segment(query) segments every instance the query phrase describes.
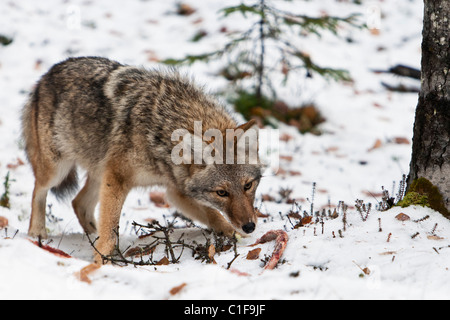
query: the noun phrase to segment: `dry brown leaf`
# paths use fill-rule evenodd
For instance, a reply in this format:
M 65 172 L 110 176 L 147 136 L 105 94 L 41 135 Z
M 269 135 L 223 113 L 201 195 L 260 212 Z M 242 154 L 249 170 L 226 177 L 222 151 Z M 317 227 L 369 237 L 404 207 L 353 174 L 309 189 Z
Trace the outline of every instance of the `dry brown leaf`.
M 179 293 L 187 284 L 186 283 L 182 283 L 181 285 L 174 287 L 169 291 L 171 295 L 175 295 Z
M 381 197 L 385 194 L 382 192 L 372 192 L 368 190 L 362 190 L 361 193 L 363 193 L 365 196 L 370 197 L 376 198 Z
M 78 272 L 75 273 L 75 275 L 80 281 L 85 282 L 89 284 L 91 284 L 92 281 L 89 279 L 88 275 L 97 270 L 101 267 L 101 265 L 93 263 L 83 268 Z
M 0 229 L 7 227 L 9 222 L 8 223 L 8 219 L 6 217 L 0 216 Z
M 375 103 L 374 101 L 373 106 L 377 108 L 383 109 L 383 106 L 380 104 L 376 102 Z
M 10 169 L 15 169 L 25 164 L 22 159 L 18 158 L 17 158 L 15 163 L 11 163 L 7 164 L 7 168 Z
M 167 257 L 165 257 L 163 258 L 156 263 L 156 265 L 169 265 L 170 262 L 169 261 Z
M 331 146 L 326 149 L 325 150 L 325 151 L 330 152 L 335 152 L 339 150 L 339 147 L 337 146 Z
M 155 205 L 156 206 L 160 208 L 169 208 L 170 206 L 167 202 L 165 198 L 165 193 L 163 192 L 150 192 L 150 199 Z
M 381 147 L 383 144 L 381 140 L 379 139 L 377 139 L 372 147 L 368 149 L 368 152 L 370 152 Z
M 410 220 L 410 217 L 407 215 L 403 213 L 399 213 L 401 214 L 398 214 L 395 218 L 400 221 L 406 221 Z
M 371 34 L 371 35 L 378 36 L 380 35 L 380 29 L 376 28 L 373 28 L 369 29 L 369 30 Z
M 395 137 L 394 140 L 395 143 L 398 144 L 405 144 L 409 145 L 410 143 L 410 139 L 403 137 Z
M 305 216 L 307 217 L 303 217 L 301 220 L 301 223 L 304 225 L 312 223 L 313 216 Z
M 276 199 L 272 196 L 268 194 L 263 194 L 262 197 L 262 201 L 275 201 Z
M 269 214 L 263 214 L 259 209 L 255 207 L 254 210 L 255 212 L 257 217 L 260 218 L 264 218 L 269 217 Z
M 216 264 L 216 261 L 214 260 L 214 256 L 216 252 L 215 246 L 212 243 L 208 248 L 208 257 L 210 262 L 214 264 Z
M 155 246 L 151 247 L 151 246 L 146 247 L 142 247 L 136 246 L 138 247 L 134 247 L 127 250 L 124 256 L 127 257 L 136 257 L 148 255 L 155 251 L 156 246 L 155 248 Z
M 392 255 L 398 253 L 395 251 L 388 251 L 384 252 L 378 254 L 380 255 Z
M 255 260 L 259 258 L 259 255 L 261 251 L 261 248 L 256 248 L 256 249 L 249 251 L 246 257 L 247 260 Z
M 304 226 L 313 222 L 313 216 L 306 216 L 302 218 L 301 218 L 300 222 L 295 225 L 294 228 L 295 229 L 299 228 L 300 227 Z
M 362 270 L 366 275 L 370 275 L 371 272 L 369 268 L 365 267 L 367 268 L 363 268 Z
M 358 264 L 354 261 L 353 262 L 364 274 L 369 275 L 370 275 L 371 271 L 370 269 L 366 267 L 364 268 L 363 268 Z
M 294 139 L 294 137 L 286 133 L 284 133 L 280 136 L 279 140 L 282 141 L 287 142 L 293 139 Z
M 188 16 L 196 12 L 196 10 L 189 5 L 185 3 L 179 3 L 177 12 L 179 15 Z
M 436 235 L 429 235 L 428 234 L 427 239 L 432 240 L 442 240 L 445 238 L 441 237 L 440 237 Z
M 279 158 L 288 162 L 292 162 L 293 158 L 293 156 L 285 155 L 280 155 Z

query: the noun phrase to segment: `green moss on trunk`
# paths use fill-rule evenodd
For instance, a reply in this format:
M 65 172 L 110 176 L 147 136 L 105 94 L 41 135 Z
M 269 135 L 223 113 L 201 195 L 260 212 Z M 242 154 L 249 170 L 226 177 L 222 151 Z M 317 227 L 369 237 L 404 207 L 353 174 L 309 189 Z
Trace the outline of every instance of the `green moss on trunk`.
M 397 203 L 398 206 L 405 207 L 412 205 L 419 205 L 431 208 L 439 212 L 445 216 L 445 217 L 450 218 L 450 212 L 446 208 L 443 197 L 438 188 L 431 183 L 428 179 L 422 177 L 413 181 L 408 191 L 402 200 Z

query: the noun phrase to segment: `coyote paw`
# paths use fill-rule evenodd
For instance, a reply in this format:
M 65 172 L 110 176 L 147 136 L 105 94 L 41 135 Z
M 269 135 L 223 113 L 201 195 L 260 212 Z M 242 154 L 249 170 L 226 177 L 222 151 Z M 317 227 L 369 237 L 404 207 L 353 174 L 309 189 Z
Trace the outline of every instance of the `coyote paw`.
M 45 229 L 46 228 L 30 228 L 28 232 L 28 236 L 32 238 L 48 239 L 48 235 Z

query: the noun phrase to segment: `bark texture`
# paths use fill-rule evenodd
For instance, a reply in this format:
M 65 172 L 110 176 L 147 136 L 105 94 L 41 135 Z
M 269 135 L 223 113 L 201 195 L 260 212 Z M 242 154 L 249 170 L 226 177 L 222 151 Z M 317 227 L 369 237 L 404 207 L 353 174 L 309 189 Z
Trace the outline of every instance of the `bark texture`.
M 450 64 L 450 0 L 424 0 L 424 19 L 422 49 L 421 76 L 421 89 L 415 117 L 413 146 L 408 185 L 418 178 L 423 177 L 427 179 L 438 188 L 443 197 L 446 208 L 450 211 L 450 150 L 449 146 L 450 138 L 450 78 L 449 74 Z

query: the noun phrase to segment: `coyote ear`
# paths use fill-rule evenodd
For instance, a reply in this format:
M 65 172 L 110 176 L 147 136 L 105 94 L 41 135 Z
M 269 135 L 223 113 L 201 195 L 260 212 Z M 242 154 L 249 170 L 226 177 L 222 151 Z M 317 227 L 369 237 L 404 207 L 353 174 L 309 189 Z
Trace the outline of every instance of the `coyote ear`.
M 255 125 L 256 125 L 256 121 L 253 119 L 251 119 L 251 120 L 237 127 L 236 130 L 238 129 L 242 129 L 245 132 L 249 129 Z
M 255 130 L 256 136 L 257 138 L 258 136 L 259 127 L 257 126 L 257 122 L 253 119 L 251 119 L 251 120 L 239 126 L 235 129 L 235 131 L 240 129 L 243 130 L 239 132 L 234 136 L 236 137 L 236 141 L 239 141 L 244 134 L 250 129 Z

